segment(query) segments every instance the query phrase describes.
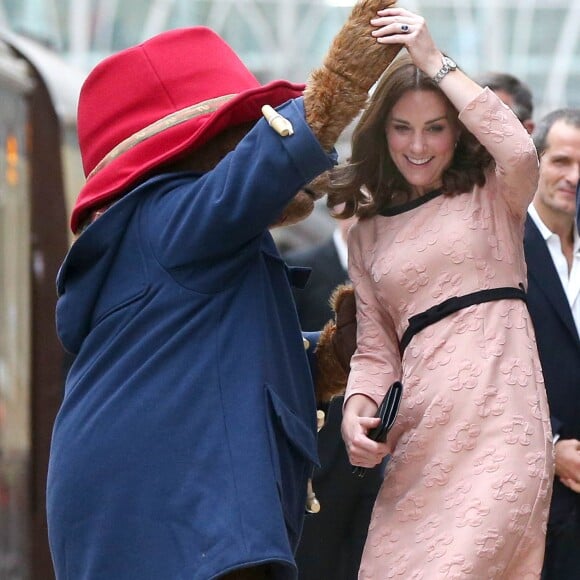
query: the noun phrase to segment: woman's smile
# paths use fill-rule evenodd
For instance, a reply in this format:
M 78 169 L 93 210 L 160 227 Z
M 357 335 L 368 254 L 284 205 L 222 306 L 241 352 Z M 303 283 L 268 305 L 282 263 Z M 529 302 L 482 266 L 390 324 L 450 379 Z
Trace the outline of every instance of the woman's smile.
M 420 159 L 412 158 L 407 156 L 407 159 L 412 165 L 419 166 L 425 165 L 430 162 L 433 158 L 434 157 L 429 157 Z

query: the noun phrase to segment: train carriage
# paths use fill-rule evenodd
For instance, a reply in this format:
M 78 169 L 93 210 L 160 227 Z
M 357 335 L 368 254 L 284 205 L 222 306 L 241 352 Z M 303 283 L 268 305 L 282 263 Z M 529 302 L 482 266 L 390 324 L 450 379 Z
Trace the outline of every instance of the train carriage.
M 82 182 L 82 171 L 76 141 L 76 104 L 84 74 L 60 59 L 56 54 L 31 40 L 0 29 L 0 446 L 0 577 L 4 580 L 50 580 L 53 576 L 47 539 L 45 511 L 45 486 L 52 424 L 61 399 L 66 358 L 55 333 L 54 315 L 56 300 L 55 280 L 57 271 L 70 243 L 67 225 L 70 205 Z

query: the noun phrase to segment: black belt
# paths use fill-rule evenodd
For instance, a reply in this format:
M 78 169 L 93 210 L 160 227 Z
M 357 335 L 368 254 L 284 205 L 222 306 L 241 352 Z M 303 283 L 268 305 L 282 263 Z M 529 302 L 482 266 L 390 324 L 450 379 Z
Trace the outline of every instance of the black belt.
M 428 309 L 421 313 L 409 318 L 409 325 L 405 331 L 400 341 L 400 351 L 401 356 L 414 335 L 434 323 L 457 311 L 472 305 L 482 303 L 503 299 L 520 299 L 526 302 L 526 294 L 521 284 L 521 288 L 511 287 L 502 287 L 477 291 L 469 294 L 450 298 Z

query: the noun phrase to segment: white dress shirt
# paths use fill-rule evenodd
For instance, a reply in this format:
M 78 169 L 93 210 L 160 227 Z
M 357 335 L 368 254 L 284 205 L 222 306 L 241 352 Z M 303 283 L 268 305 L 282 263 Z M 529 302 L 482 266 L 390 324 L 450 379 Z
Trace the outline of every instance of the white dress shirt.
M 333 238 L 336 250 L 341 264 L 345 272 L 348 272 L 348 254 L 347 245 L 345 241 L 339 228 L 335 228 L 333 234 Z
M 545 241 L 553 261 L 569 303 L 570 307 L 579 336 L 580 336 L 580 239 L 576 223 L 574 226 L 574 237 L 572 267 L 569 269 L 567 260 L 562 251 L 562 247 L 560 237 L 554 233 L 544 224 L 535 207 L 531 204 L 528 209 L 528 213 L 538 228 Z

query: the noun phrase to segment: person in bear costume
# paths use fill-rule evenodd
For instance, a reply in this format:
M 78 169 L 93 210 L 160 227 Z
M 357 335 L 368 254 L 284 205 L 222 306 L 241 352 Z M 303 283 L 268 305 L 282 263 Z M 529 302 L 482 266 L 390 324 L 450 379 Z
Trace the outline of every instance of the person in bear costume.
M 305 271 L 286 267 L 269 232 L 271 226 L 295 223 L 310 214 L 318 194 L 309 184 L 337 161 L 333 147 L 341 132 L 365 105 L 369 90 L 400 49 L 376 43 L 369 20 L 392 0 L 364 0 L 356 5 L 332 44 L 322 66 L 312 73 L 306 86 L 278 80 L 262 86 L 221 38 L 205 27 L 170 30 L 103 60 L 89 75 L 81 91 L 78 113 L 78 133 L 86 180 L 73 209 L 70 226 L 77 236 L 58 273 L 57 331 L 65 349 L 76 356 L 67 377 L 64 398 L 54 425 L 47 488 L 49 539 L 57 580 L 196 580 L 244 578 L 296 579 L 294 554 L 301 532 L 309 477 L 316 462 L 316 405 L 343 391 L 353 344 L 352 299 L 345 300 L 347 316 L 334 322 L 303 340 L 290 287 L 305 281 Z

